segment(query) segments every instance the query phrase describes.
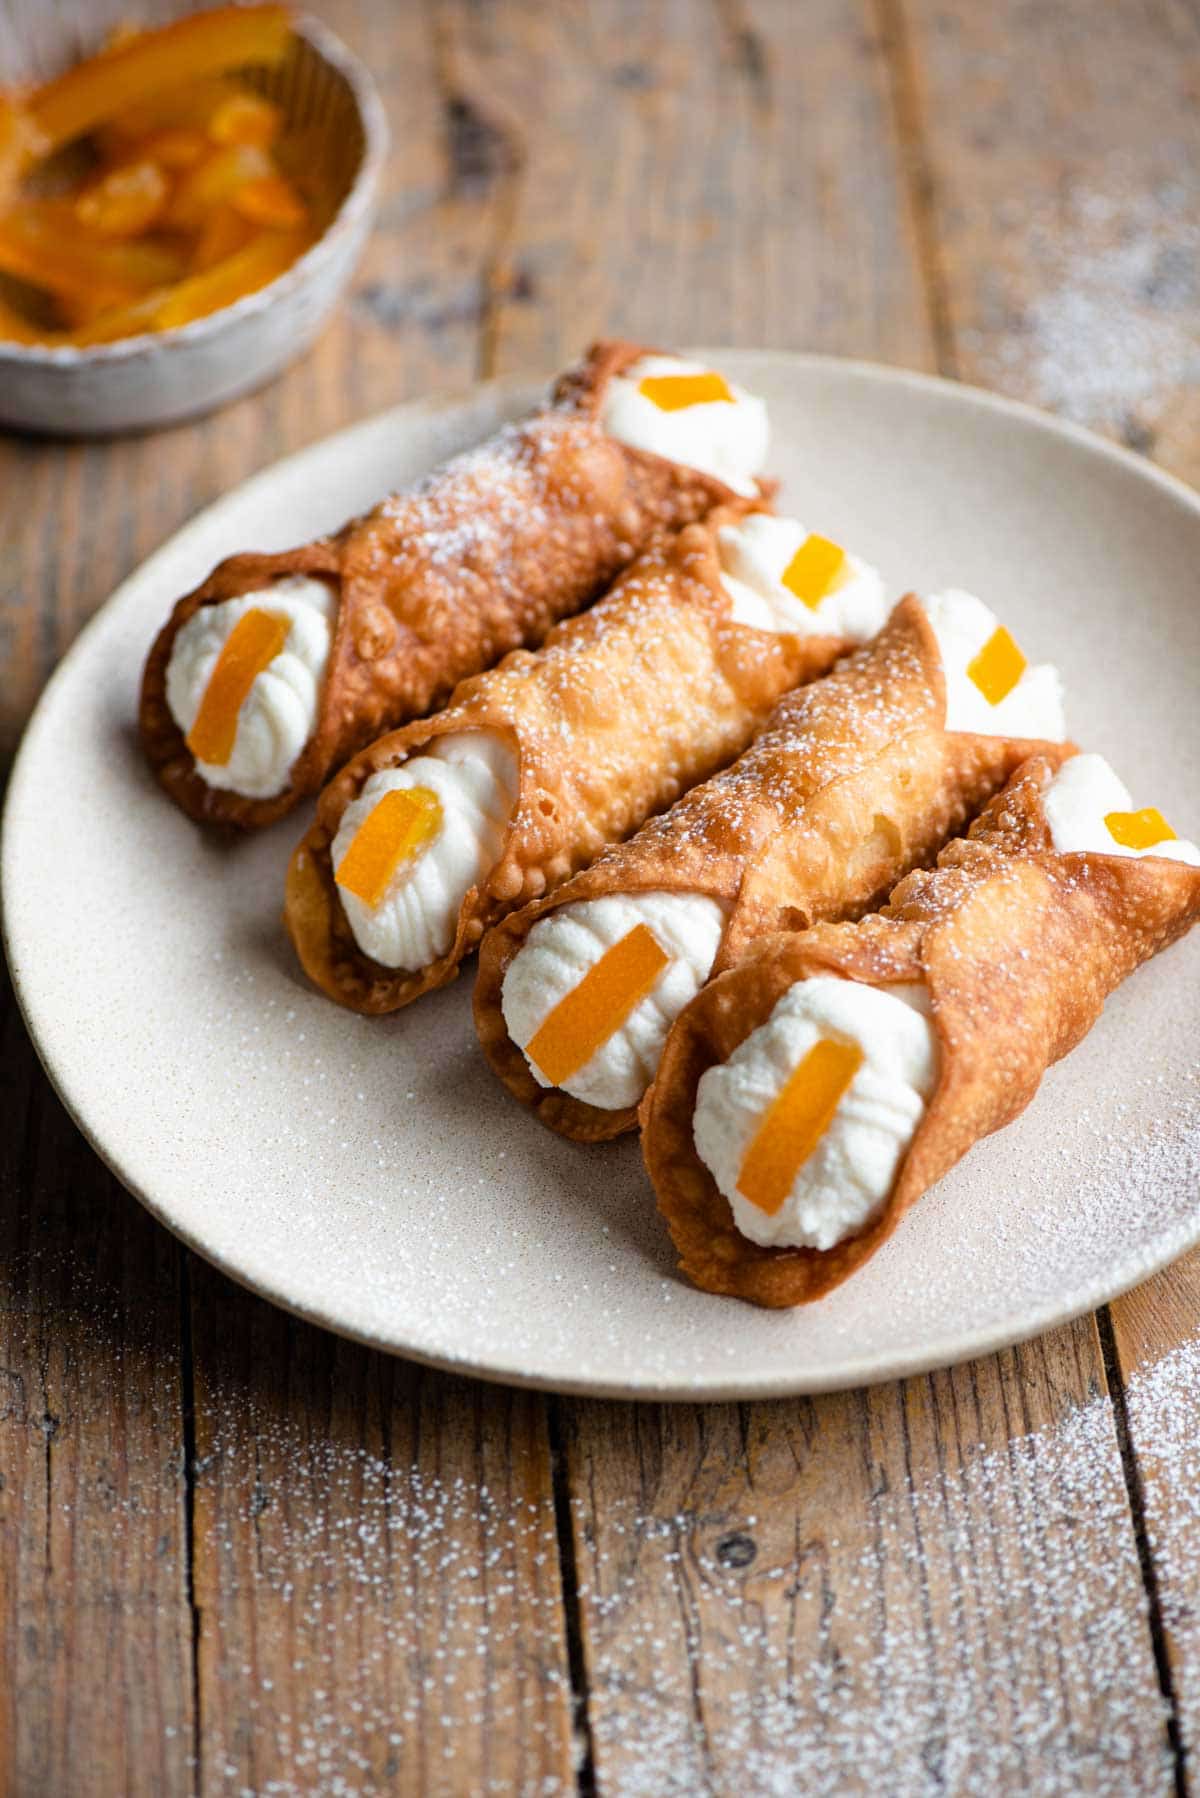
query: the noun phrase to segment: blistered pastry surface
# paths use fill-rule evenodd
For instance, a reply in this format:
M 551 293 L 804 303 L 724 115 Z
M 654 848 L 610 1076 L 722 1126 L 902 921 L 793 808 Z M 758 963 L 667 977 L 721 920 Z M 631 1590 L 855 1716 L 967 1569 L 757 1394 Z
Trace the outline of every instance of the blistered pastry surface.
M 556 887 L 600 852 L 739 753 L 787 687 L 824 671 L 845 645 L 836 639 L 779 636 L 736 625 L 720 579 L 714 542 L 727 508 L 695 526 L 646 553 L 592 610 L 557 627 L 539 653 L 519 652 L 463 685 L 445 711 L 377 740 L 346 766 L 321 795 L 314 825 L 293 858 L 288 884 L 287 922 L 306 969 L 328 994 L 361 1011 L 390 1011 L 451 978 L 461 960 L 500 916 Z M 329 845 L 344 809 L 368 779 L 445 733 L 491 730 L 509 742 L 518 759 L 519 799 L 501 854 L 487 881 L 466 897 L 451 950 L 420 975 L 392 975 L 361 955 L 345 927 L 329 873 Z
M 179 601 L 151 650 L 143 678 L 140 723 L 145 752 L 166 790 L 190 815 L 205 821 L 257 827 L 283 815 L 300 795 L 317 791 L 334 768 L 381 732 L 442 704 L 459 681 L 485 668 L 518 646 L 540 643 L 554 623 L 586 606 L 662 529 L 687 525 L 734 496 L 717 480 L 641 451 L 625 448 L 604 433 L 596 414 L 607 382 L 641 353 L 638 345 L 602 343 L 561 380 L 551 403 L 437 469 L 411 489 L 392 496 L 327 540 L 271 556 L 235 556 L 220 564 L 198 590 Z M 291 574 L 325 575 L 335 584 L 340 600 L 329 667 L 321 692 L 317 726 L 282 795 L 261 801 L 213 791 L 199 776 L 165 701 L 165 672 L 175 634 L 200 606 L 227 599 Z
M 747 961 L 707 988 L 677 1023 L 645 1109 L 643 1142 L 648 1167 L 684 1268 L 698 1285 L 770 1306 L 787 1306 L 819 1298 L 855 1271 L 893 1232 L 908 1208 L 982 1137 L 1002 1127 L 1029 1105 L 1047 1068 L 1073 1048 L 1093 1026 L 1108 994 L 1139 965 L 1180 936 L 1200 917 L 1200 870 L 1175 861 L 1054 852 L 1040 796 L 1068 752 L 1059 750 L 1032 757 L 973 825 L 970 834 L 947 845 L 934 869 L 913 872 L 898 885 L 885 909 L 863 920 L 765 940 Z M 883 1210 L 866 1229 L 826 1252 L 763 1249 L 743 1238 L 691 1142 L 695 1088 L 705 1068 L 724 1059 L 764 1020 L 793 982 L 819 972 L 880 984 L 920 981 L 929 988 L 941 1049 L 939 1081 Z
M 603 1112 L 559 1092 L 545 1093 L 533 1081 L 499 1020 L 498 985 L 524 934 L 549 907 L 617 891 L 695 891 L 726 902 L 730 917 L 715 971 L 731 966 L 765 933 L 860 914 L 882 901 L 905 871 L 933 857 L 951 832 L 963 827 L 1037 744 L 946 731 L 944 689 L 936 643 L 919 600 L 903 599 L 876 640 L 842 660 L 828 677 L 787 695 L 745 755 L 571 880 L 552 898 L 515 915 L 484 942 L 475 1009 L 481 1040 L 496 1073 L 553 1128 L 585 1140 L 601 1139 L 634 1127 L 636 1111 Z

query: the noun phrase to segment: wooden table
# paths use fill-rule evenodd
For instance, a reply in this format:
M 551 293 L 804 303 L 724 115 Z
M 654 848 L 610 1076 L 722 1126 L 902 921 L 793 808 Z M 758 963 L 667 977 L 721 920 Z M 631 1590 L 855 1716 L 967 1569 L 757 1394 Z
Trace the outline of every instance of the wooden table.
M 692 1408 L 545 1399 L 421 1371 L 294 1322 L 189 1256 L 105 1173 L 52 1096 L 9 999 L 0 1067 L 0 1788 L 7 1793 L 819 1793 L 1184 1792 L 1200 1719 L 1197 1332 L 1200 1260 L 1192 1258 L 1113 1306 L 1015 1351 L 923 1379 L 813 1401 Z M 107 445 L 6 441 L 0 449 L 0 737 L 9 752 L 49 670 L 114 584 L 194 511 L 282 453 L 388 404 L 497 373 L 551 371 L 595 334 L 807 348 L 937 370 L 1057 408 L 1200 480 L 1200 13 L 1182 0 L 676 0 L 316 0 L 321 12 L 370 61 L 388 100 L 395 145 L 377 231 L 348 302 L 313 354 L 270 388 L 199 424 Z

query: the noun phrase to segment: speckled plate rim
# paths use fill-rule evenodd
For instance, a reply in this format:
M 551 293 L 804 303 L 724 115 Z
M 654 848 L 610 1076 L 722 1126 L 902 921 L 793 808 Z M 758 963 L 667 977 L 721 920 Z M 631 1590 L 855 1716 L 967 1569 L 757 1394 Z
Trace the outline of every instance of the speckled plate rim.
M 10 930 L 11 900 L 19 878 L 9 824 L 34 763 L 39 725 L 57 688 L 131 588 L 206 532 L 211 517 L 230 497 L 227 493 L 189 521 L 122 583 L 88 623 L 49 680 L 28 723 L 13 766 L 0 827 L 0 932 L 20 1011 L 45 1072 L 69 1116 L 97 1155 L 160 1223 L 234 1281 L 298 1317 L 357 1342 L 429 1366 L 498 1383 L 574 1395 L 651 1401 L 720 1402 L 781 1398 L 849 1389 L 918 1375 L 1002 1350 L 1097 1309 L 1161 1270 L 1200 1242 L 1200 1193 L 1194 1215 L 1123 1257 L 1103 1274 L 1015 1318 L 960 1331 L 919 1352 L 844 1356 L 834 1367 L 787 1367 L 776 1373 L 737 1379 L 690 1381 L 547 1377 L 500 1356 L 457 1355 L 361 1326 L 318 1303 L 299 1303 L 278 1280 L 250 1273 L 198 1231 L 182 1227 L 165 1206 L 123 1171 L 120 1155 L 90 1128 L 83 1099 L 72 1091 L 56 1055 L 56 1028 L 40 1012 L 35 969 L 29 972 Z M 1088 430 L 1023 403 L 944 378 L 860 360 L 770 350 L 736 351 L 742 366 L 789 364 L 938 395 L 957 405 L 1005 415 L 1046 436 L 1068 440 L 1089 455 L 1118 466 L 1135 479 L 1156 488 L 1191 516 L 1200 542 L 1200 496 L 1179 479 Z M 527 403 L 539 389 L 529 382 L 495 382 L 406 404 L 370 418 L 288 456 L 255 475 L 235 490 L 244 497 L 267 489 L 285 471 L 290 473 L 358 436 L 415 418 L 432 418 L 492 393 L 499 403 Z M 707 346 L 694 353 L 717 362 L 731 352 Z

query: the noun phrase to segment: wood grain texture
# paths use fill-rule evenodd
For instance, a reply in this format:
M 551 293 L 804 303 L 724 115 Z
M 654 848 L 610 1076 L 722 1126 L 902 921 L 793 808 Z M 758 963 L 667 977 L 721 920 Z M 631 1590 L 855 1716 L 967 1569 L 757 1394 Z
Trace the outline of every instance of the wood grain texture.
M 200 1759 L 206 1789 L 269 1792 L 554 1793 L 571 1785 L 570 1694 L 543 1400 L 432 1374 L 338 1340 L 234 1291 L 218 1274 L 197 1266 L 193 1287 L 195 1390 L 194 1592 L 199 1618 Z
M 1172 1775 L 1164 1716 L 1142 1611 L 1143 1594 L 1112 1419 L 1098 1379 L 1094 1330 L 1087 1321 L 1023 1349 L 927 1379 L 810 1401 L 703 1410 L 583 1404 L 571 1419 L 569 1450 L 579 1478 L 573 1507 L 597 1791 L 627 1794 L 921 1791 L 1164 1792 Z
M 7 981 L 0 980 L 0 1066 L 4 1067 L 0 1170 L 0 1791 L 16 1794 L 55 1793 L 71 1798 L 95 1791 L 98 1767 L 111 1790 L 146 1796 L 189 1789 L 192 1736 L 191 1628 L 188 1608 L 178 1294 L 180 1250 L 98 1165 L 46 1085 L 28 1048 Z
M 1195 8 L 1168 0 L 1125 0 L 1103 7 L 1076 0 L 1042 8 L 1011 0 L 986 6 L 944 5 L 940 0 L 880 0 L 905 102 L 906 153 L 931 221 L 926 272 L 944 310 L 957 374 L 1042 405 L 1151 453 L 1165 466 L 1194 480 L 1200 465 L 1200 389 L 1196 386 L 1200 221 L 1200 24 Z
M 1097 8 L 1076 0 L 1048 9 L 1009 0 L 985 8 L 945 7 L 929 0 L 885 0 L 896 60 L 908 85 L 908 156 L 923 186 L 931 232 L 926 270 L 947 324 L 956 371 L 1104 431 L 1196 485 L 1200 480 L 1200 401 L 1197 318 L 1200 305 L 1200 17 L 1195 8 L 1144 0 Z M 1200 1305 L 1200 1255 L 1195 1254 L 1114 1305 L 1102 1320 L 1160 1666 L 1181 1749 L 1193 1755 L 1200 1743 L 1200 1575 L 1193 1494 L 1200 1469 L 1186 1450 L 1200 1423 L 1196 1334 Z
M 669 344 L 708 341 L 816 349 L 928 366 L 932 349 L 906 190 L 898 178 L 887 78 L 869 5 L 809 0 L 800 29 L 792 0 L 710 6 L 689 0 L 595 0 L 552 7 L 521 0 L 481 9 L 465 0 L 438 0 L 445 65 L 470 117 L 479 119 L 481 177 L 505 191 L 489 270 L 488 367 L 504 373 L 553 367 L 590 336 L 606 331 Z

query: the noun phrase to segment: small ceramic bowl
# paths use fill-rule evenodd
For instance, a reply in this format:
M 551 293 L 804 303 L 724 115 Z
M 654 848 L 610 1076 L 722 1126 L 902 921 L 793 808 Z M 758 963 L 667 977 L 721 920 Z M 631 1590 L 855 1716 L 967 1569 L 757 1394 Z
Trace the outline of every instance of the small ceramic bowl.
M 370 75 L 333 34 L 313 19 L 296 20 L 294 48 L 278 69 L 246 71 L 245 80 L 284 109 L 289 144 L 298 144 L 304 164 L 321 168 L 330 189 L 329 222 L 313 246 L 273 282 L 224 309 L 183 326 L 87 348 L 0 343 L 0 425 L 30 431 L 69 435 L 98 435 L 162 425 L 206 412 L 264 383 L 310 344 L 348 283 L 369 229 L 388 138 L 384 109 Z

